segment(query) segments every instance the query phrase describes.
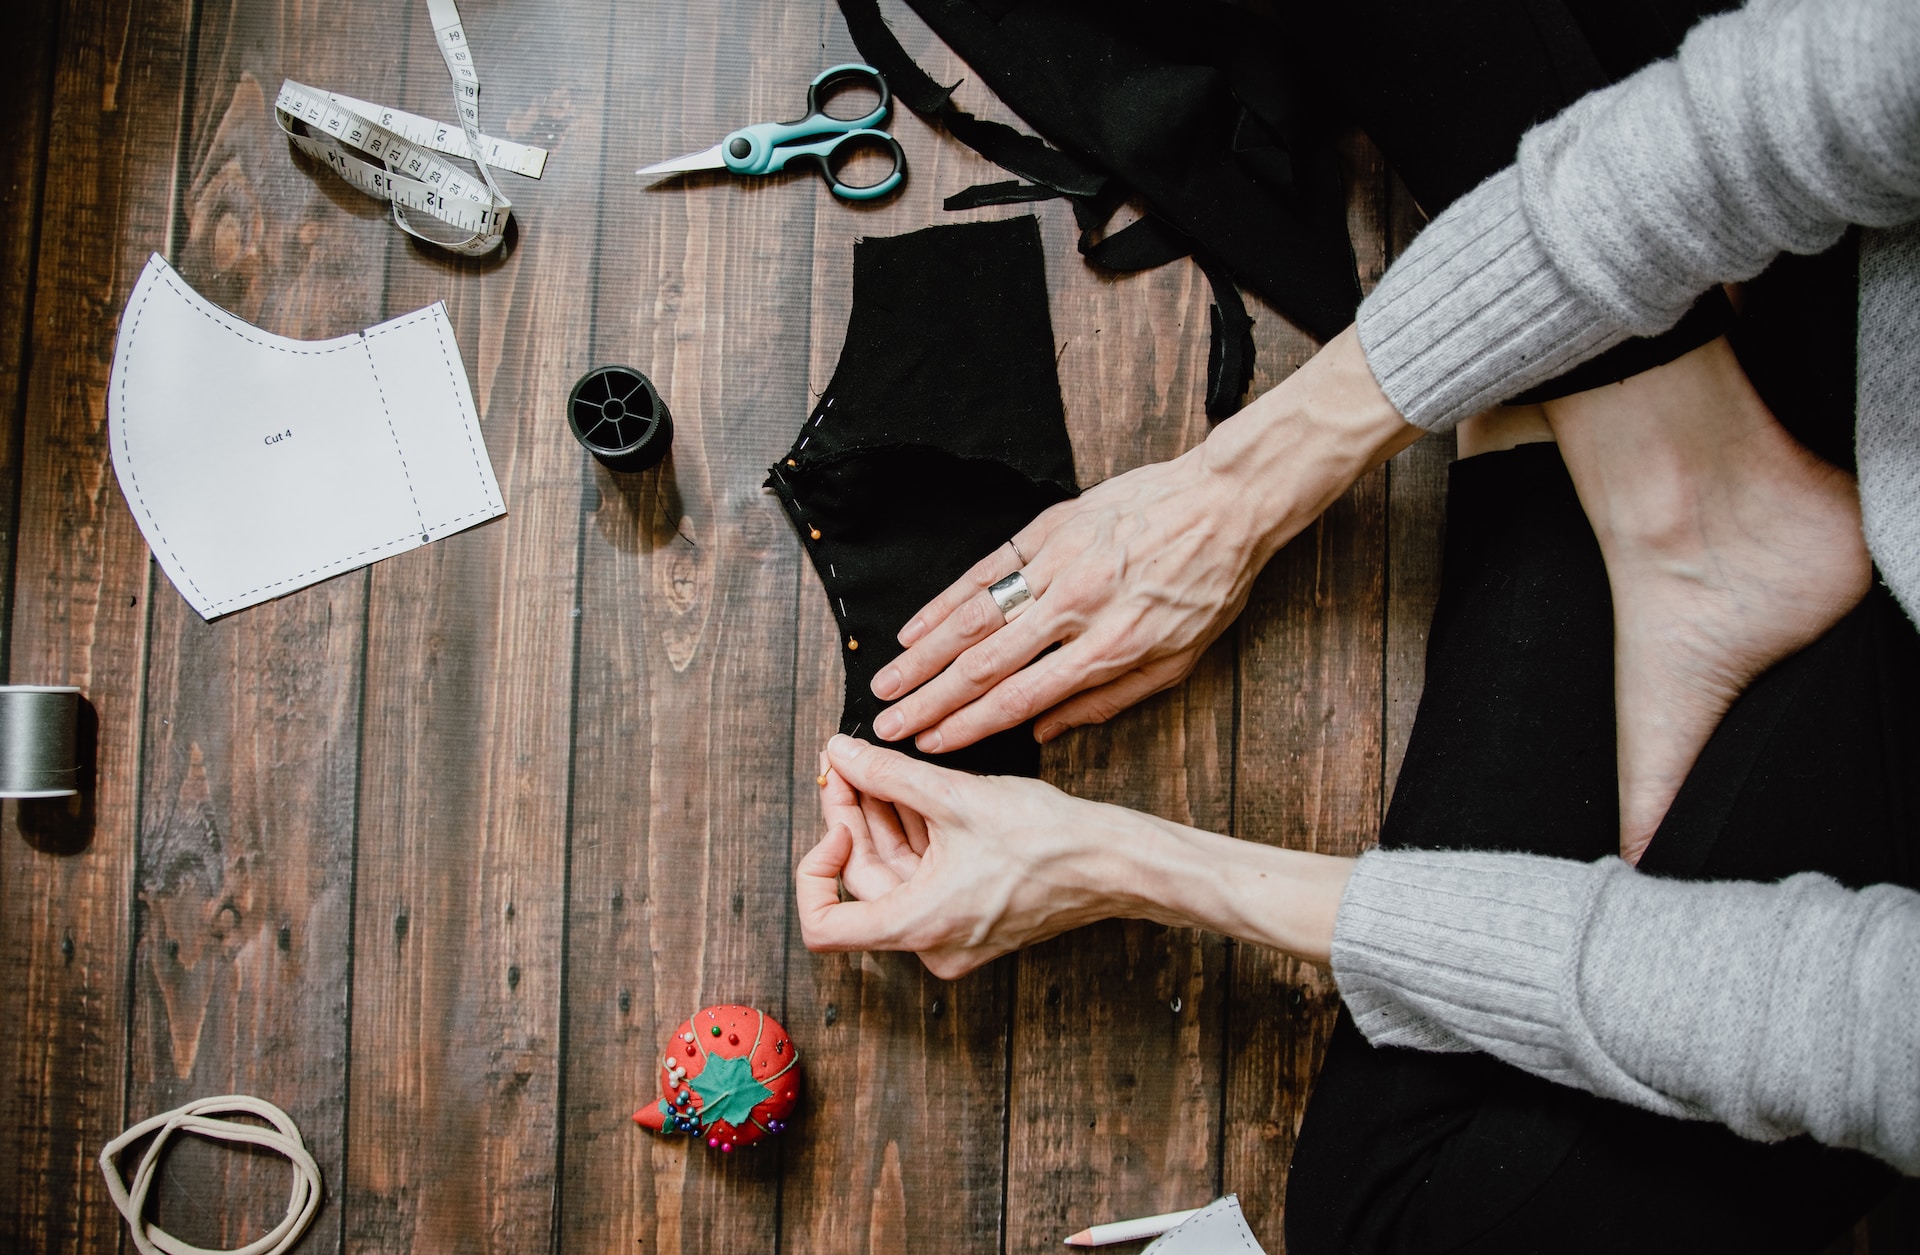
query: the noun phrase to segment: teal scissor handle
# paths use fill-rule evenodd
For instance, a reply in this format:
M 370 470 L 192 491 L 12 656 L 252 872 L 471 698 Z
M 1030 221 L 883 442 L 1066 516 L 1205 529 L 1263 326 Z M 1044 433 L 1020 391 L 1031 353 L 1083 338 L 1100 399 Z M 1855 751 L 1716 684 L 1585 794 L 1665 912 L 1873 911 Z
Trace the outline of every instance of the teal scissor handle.
M 876 128 L 890 112 L 891 95 L 884 79 L 873 67 L 855 62 L 826 68 L 809 84 L 807 115 L 795 121 L 753 124 L 731 132 L 720 144 L 725 167 L 736 174 L 758 176 L 780 171 L 797 158 L 815 163 L 836 196 L 855 201 L 875 199 L 894 190 L 904 178 L 904 155 L 894 137 Z M 837 148 L 848 143 L 879 145 L 890 149 L 894 170 L 882 181 L 865 187 L 843 183 L 831 169 L 830 158 Z M 827 90 L 854 79 L 864 80 L 879 93 L 879 105 L 862 118 L 850 119 L 833 118 L 821 107 L 820 98 Z
M 896 140 L 888 132 L 872 129 L 861 129 L 847 132 L 813 144 L 789 145 L 779 148 L 773 155 L 768 172 L 780 171 L 795 160 L 809 160 L 818 167 L 836 196 L 853 201 L 871 200 L 885 195 L 902 183 L 905 157 Z M 883 180 L 868 186 L 849 185 L 840 180 L 832 169 L 831 158 L 835 150 L 850 144 L 861 144 L 885 147 L 892 153 L 893 169 Z

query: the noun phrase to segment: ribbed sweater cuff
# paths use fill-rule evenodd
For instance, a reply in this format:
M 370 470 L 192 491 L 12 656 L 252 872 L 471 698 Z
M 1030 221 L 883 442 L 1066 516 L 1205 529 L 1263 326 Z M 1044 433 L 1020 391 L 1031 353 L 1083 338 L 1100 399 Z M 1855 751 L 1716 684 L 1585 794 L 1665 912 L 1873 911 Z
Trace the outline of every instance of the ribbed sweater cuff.
M 1358 309 L 1358 336 L 1379 385 L 1409 423 L 1440 431 L 1552 377 L 1628 338 L 1628 333 L 1582 298 L 1557 272 L 1531 229 L 1523 208 L 1519 173 L 1510 166 L 1455 202 L 1417 236 Z
M 1437 1051 L 1483 1050 L 1537 1075 L 1673 1111 L 1677 1104 L 1660 1100 L 1613 1064 L 1592 1040 L 1576 1006 L 1580 944 L 1598 900 L 1618 860 L 1584 864 L 1520 855 L 1449 851 L 1371 851 L 1358 861 L 1337 916 L 1331 958 L 1335 980 L 1358 1027 L 1372 1044 Z

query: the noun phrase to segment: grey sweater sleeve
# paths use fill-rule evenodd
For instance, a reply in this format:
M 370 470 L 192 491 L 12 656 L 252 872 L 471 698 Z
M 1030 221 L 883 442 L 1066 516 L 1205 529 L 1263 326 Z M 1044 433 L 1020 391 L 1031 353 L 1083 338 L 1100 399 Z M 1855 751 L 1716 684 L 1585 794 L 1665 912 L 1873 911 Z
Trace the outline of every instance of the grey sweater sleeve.
M 1411 423 L 1441 430 L 1631 337 L 1665 331 L 1713 284 L 1752 278 L 1780 251 L 1817 252 L 1832 244 L 1849 224 L 1889 226 L 1920 218 L 1920 5 L 1911 0 L 1752 0 L 1744 9 L 1700 23 L 1676 56 L 1577 102 L 1523 138 L 1516 163 L 1463 197 L 1426 227 L 1362 305 L 1357 318 L 1361 343 L 1382 389 Z
M 1805 1132 L 1828 1144 L 1857 1148 L 1920 1176 L 1920 894 L 1888 884 L 1853 892 L 1820 875 L 1802 874 L 1774 884 L 1675 881 L 1641 875 L 1616 858 L 1585 864 L 1525 855 L 1401 850 L 1362 856 L 1339 911 L 1332 950 L 1334 977 L 1359 1028 L 1375 1044 L 1434 1050 L 1482 1050 L 1546 1078 L 1668 1115 L 1721 1121 L 1745 1136 L 1768 1141 Z

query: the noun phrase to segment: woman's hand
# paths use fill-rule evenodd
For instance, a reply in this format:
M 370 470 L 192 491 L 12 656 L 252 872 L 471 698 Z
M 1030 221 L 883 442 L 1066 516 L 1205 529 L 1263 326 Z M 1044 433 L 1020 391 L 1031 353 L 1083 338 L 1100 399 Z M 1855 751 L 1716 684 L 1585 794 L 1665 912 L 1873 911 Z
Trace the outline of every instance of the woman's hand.
M 1074 726 L 1100 722 L 1184 678 L 1245 605 L 1254 578 L 1271 556 L 1367 470 L 1423 434 L 1402 420 L 1375 383 L 1351 328 L 1281 385 L 1214 430 L 1205 442 L 1173 461 L 1139 467 L 1047 510 L 915 615 L 899 634 L 906 652 L 873 679 L 873 692 L 882 699 L 903 698 L 877 718 L 874 731 L 883 741 L 910 737 L 927 753 L 956 749 L 1032 718 L 1043 742 Z M 1012 623 L 1006 620 L 986 588 L 1016 570 L 1022 571 L 1035 600 Z
M 833 738 L 821 801 L 829 835 L 802 859 L 795 878 L 802 939 L 813 950 L 909 950 L 918 953 L 934 975 L 950 980 L 1010 951 L 1100 918 L 1141 912 L 1120 865 L 1130 837 L 1143 841 L 1153 820 L 1122 808 L 1082 801 L 1038 781 L 1006 777 L 976 777 L 931 765 L 848 737 Z M 836 880 L 857 900 L 841 902 Z
M 1244 606 L 1257 570 L 1255 532 L 1242 504 L 1211 478 L 1202 458 L 1191 452 L 1175 461 L 1141 466 L 1047 510 L 916 615 L 899 635 L 908 650 L 874 678 L 873 691 L 883 699 L 911 693 L 877 718 L 874 731 L 885 741 L 920 733 L 916 743 L 926 752 L 955 749 L 1045 712 L 1035 734 L 1042 742 L 1073 726 L 1101 721 L 1184 678 Z M 1020 568 L 1035 600 L 1010 624 L 985 589 Z
M 966 775 L 841 735 L 830 741 L 821 797 L 828 835 L 801 860 L 796 872 L 796 898 L 803 941 L 814 951 L 901 950 L 917 952 L 934 975 L 952 980 L 1005 953 L 1102 918 L 1125 917 L 1207 928 L 1323 963 L 1352 861 L 1274 848 L 1199 831 L 1123 808 L 1080 800 L 1036 780 Z

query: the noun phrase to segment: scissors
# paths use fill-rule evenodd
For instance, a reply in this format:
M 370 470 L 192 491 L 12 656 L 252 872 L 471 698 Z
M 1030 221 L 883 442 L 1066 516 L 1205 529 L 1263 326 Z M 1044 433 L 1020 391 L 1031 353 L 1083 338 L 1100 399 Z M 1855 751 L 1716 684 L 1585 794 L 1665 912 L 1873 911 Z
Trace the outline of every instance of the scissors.
M 808 160 L 818 167 L 834 195 L 850 201 L 872 200 L 885 195 L 899 186 L 904 174 L 904 154 L 893 136 L 877 128 L 890 111 L 891 97 L 885 80 L 875 68 L 858 62 L 829 67 L 814 78 L 808 88 L 807 115 L 793 122 L 764 122 L 736 129 L 711 148 L 654 164 L 635 172 L 643 176 L 723 168 L 740 175 L 760 176 L 780 171 L 795 160 Z M 887 177 L 867 187 L 841 182 L 830 161 L 837 150 L 849 146 L 880 145 L 891 151 L 893 169 Z M 851 81 L 863 81 L 878 91 L 879 105 L 863 118 L 843 119 L 829 115 L 819 101 L 825 91 Z M 829 137 L 810 144 L 798 141 Z

